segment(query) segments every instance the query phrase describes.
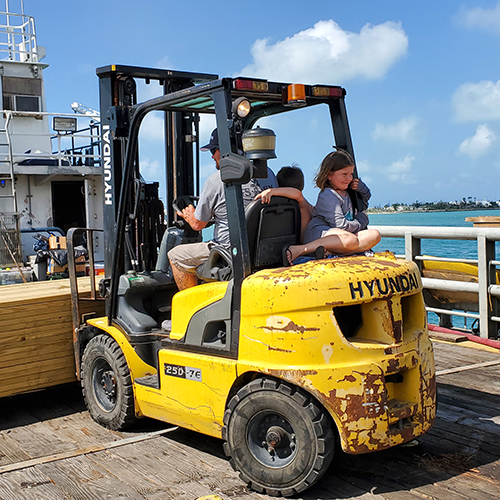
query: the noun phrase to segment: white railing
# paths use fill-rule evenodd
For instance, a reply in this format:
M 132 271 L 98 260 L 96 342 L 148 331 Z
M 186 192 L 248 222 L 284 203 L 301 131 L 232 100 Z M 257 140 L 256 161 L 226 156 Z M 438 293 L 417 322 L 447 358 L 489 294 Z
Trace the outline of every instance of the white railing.
M 87 166 L 100 167 L 100 133 L 99 116 L 80 115 L 68 113 L 24 112 L 8 110 L 0 110 L 0 114 L 5 115 L 5 128 L 0 130 L 0 165 L 7 164 L 12 168 L 18 168 L 19 163 L 34 159 L 33 163 L 36 167 L 36 160 L 52 160 L 60 167 L 82 167 Z M 26 128 L 13 126 L 13 118 L 28 118 L 47 119 L 47 132 L 28 132 Z M 51 126 L 53 117 L 77 119 L 75 132 L 57 132 L 52 130 Z M 40 149 L 31 145 L 43 140 L 49 150 L 37 152 L 33 149 Z
M 0 12 L 0 58 L 20 62 L 38 62 L 40 58 L 36 38 L 34 18 L 23 14 L 17 14 L 9 12 Z
M 479 319 L 479 335 L 484 338 L 497 338 L 500 319 L 500 287 L 496 282 L 496 270 L 500 263 L 496 260 L 495 249 L 495 242 L 500 240 L 500 228 L 470 228 L 448 227 L 400 226 L 369 226 L 381 232 L 382 237 L 399 238 L 404 238 L 405 246 L 404 258 L 415 261 L 422 267 L 422 261 L 460 262 L 477 265 L 478 273 L 477 283 L 422 277 L 422 283 L 425 289 L 458 292 L 470 292 L 478 294 L 478 313 L 448 309 L 444 307 L 426 307 L 427 311 L 436 313 L 440 316 L 447 315 Z M 476 240 L 478 259 L 447 258 L 436 256 L 430 257 L 422 255 L 421 246 L 422 239 L 448 240 Z

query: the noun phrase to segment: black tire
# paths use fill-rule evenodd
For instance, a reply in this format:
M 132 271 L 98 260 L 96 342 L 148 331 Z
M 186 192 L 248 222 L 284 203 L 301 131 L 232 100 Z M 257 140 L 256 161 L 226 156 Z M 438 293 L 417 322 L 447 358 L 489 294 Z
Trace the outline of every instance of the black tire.
M 127 363 L 124 354 L 114 339 L 106 335 L 98 335 L 90 340 L 84 351 L 81 364 L 81 381 L 83 394 L 86 405 L 92 418 L 97 422 L 105 427 L 114 430 L 124 429 L 136 421 L 135 413 L 133 387 Z
M 253 381 L 244 387 L 230 400 L 224 416 L 224 427 L 223 431 L 224 449 L 234 470 L 239 471 L 241 479 L 251 488 L 258 492 L 276 496 L 291 496 L 310 487 L 322 477 L 331 463 L 334 454 L 335 444 L 331 418 L 321 406 L 305 391 L 285 382 L 269 378 L 262 378 Z

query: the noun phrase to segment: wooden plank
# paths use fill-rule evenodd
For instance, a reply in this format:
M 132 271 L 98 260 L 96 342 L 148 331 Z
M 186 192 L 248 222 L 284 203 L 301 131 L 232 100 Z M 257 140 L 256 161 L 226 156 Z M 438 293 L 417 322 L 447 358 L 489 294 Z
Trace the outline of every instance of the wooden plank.
M 144 497 L 137 492 L 131 485 L 120 481 L 90 459 L 83 456 L 68 459 L 62 462 L 58 462 L 37 466 L 37 469 L 48 477 L 61 490 L 65 493 L 66 497 L 71 499 L 100 500 L 107 498 L 119 498 L 125 500 L 144 500 Z
M 62 296 L 71 296 L 69 279 L 61 280 L 29 283 L 25 284 L 17 284 L 0 287 L 0 303 L 11 306 L 19 304 L 21 305 L 27 302 L 45 302 L 49 299 Z M 78 278 L 78 285 L 80 294 L 90 294 L 90 281 L 88 277 Z M 103 277 L 96 277 L 96 291 L 98 288 L 99 281 Z
M 177 429 L 177 427 L 171 427 L 156 432 L 143 434 L 126 438 L 103 444 L 94 445 L 89 447 L 74 449 L 67 451 L 50 455 L 41 456 L 36 458 L 6 465 L 0 467 L 0 474 L 24 469 L 30 467 L 62 460 L 101 451 L 112 449 L 121 446 L 125 446 L 134 443 L 149 440 Z
M 29 459 L 29 456 L 18 446 L 17 442 L 7 435 L 3 433 L 0 433 L 0 465 L 4 465 Z
M 73 347 L 72 338 L 67 331 L 59 331 L 49 335 L 43 335 L 31 336 L 21 341 L 7 342 L 0 342 L 0 365 L 10 358 L 17 360 L 27 361 L 26 357 L 30 355 L 35 350 L 40 354 L 40 358 L 43 358 L 43 353 L 44 349 L 53 349 L 54 346 L 61 346 L 61 348 L 68 346 Z M 25 356 L 22 359 L 21 355 Z
M 451 422 L 455 422 L 459 421 L 461 425 L 478 429 L 496 436 L 500 436 L 500 415 L 495 416 L 493 417 L 483 413 L 450 405 L 440 401 L 438 412 L 441 419 Z
M 443 383 L 440 381 L 438 385 L 438 400 L 450 404 L 473 410 L 480 408 L 482 412 L 492 415 L 497 415 L 500 407 L 500 394 L 492 394 L 481 391 L 482 392 L 460 387 L 456 385 Z
M 13 395 L 71 382 L 76 380 L 74 358 L 68 357 L 54 359 L 40 363 L 33 369 L 33 364 L 23 365 L 15 367 L 18 374 L 18 379 L 14 376 L 8 379 L 4 379 L 0 387 L 0 398 Z M 53 366 L 59 364 L 61 366 Z
M 10 342 L 0 342 L 0 363 L 10 357 L 16 356 L 18 360 L 27 361 L 20 356 L 27 355 L 34 349 L 39 349 L 40 357 L 42 357 L 42 352 L 44 348 L 49 349 L 56 345 L 65 346 L 72 346 L 72 336 L 68 334 L 68 330 L 64 331 L 58 331 L 52 332 L 46 335 L 41 335 L 25 337 L 21 340 Z
M 41 472 L 33 468 L 25 471 L 12 473 L 3 475 L 0 480 L 0 499 L 5 500 L 60 500 L 68 498 L 49 478 Z
M 478 363 L 452 368 L 440 370 L 436 372 L 436 376 L 447 375 L 447 374 L 458 373 L 465 371 L 486 367 L 495 366 L 500 365 L 500 358 L 499 360 L 489 361 Z
M 128 462 L 113 454 L 108 452 L 98 452 L 88 456 L 88 458 L 119 480 L 133 486 L 145 499 L 158 498 L 164 499 L 167 498 L 176 498 L 172 496 L 168 496 L 169 490 L 167 485 L 162 483 L 156 478 L 155 471 L 150 469 L 146 475 L 136 470 L 133 463 Z M 135 445 L 134 449 L 139 447 Z
M 2 329 L 22 324 L 27 321 L 44 321 L 52 319 L 55 322 L 57 318 L 71 318 L 71 306 L 70 297 L 65 297 L 63 300 L 51 301 L 40 303 L 28 303 L 14 307 L 6 307 L 2 306 L 0 314 L 0 326 Z M 82 312 L 104 312 L 104 301 L 85 301 L 80 303 L 80 308 Z
M 4 342 L 11 343 L 14 341 L 18 341 L 22 342 L 26 339 L 31 337 L 36 338 L 40 337 L 40 334 L 49 335 L 52 333 L 60 334 L 59 333 L 63 332 L 72 331 L 72 323 L 69 319 L 65 321 L 55 324 L 50 324 L 43 326 L 41 326 L 35 330 L 31 330 L 29 327 L 23 330 L 8 332 L 0 339 L 0 345 L 4 345 Z
M 429 337 L 432 339 L 437 339 L 442 341 L 454 343 L 467 341 L 468 339 L 466 336 L 457 334 L 453 334 L 443 333 L 435 331 L 430 331 L 429 329 Z
M 37 362 L 24 364 L 6 368 L 0 368 L 0 380 L 5 381 L 18 377 L 22 377 L 31 378 L 35 377 L 39 374 L 52 371 L 57 369 L 64 370 L 68 368 L 68 356 L 63 355 L 60 357 L 55 357 L 49 360 L 44 360 Z M 74 369 L 74 361 L 71 357 L 72 363 L 69 368 Z

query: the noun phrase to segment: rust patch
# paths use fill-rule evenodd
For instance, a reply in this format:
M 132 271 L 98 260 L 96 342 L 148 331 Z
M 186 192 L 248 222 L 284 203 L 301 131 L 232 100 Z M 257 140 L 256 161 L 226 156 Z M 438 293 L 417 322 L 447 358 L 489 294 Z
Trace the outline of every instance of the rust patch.
M 255 328 L 271 331 L 278 331 L 294 333 L 300 333 L 302 334 L 308 331 L 318 331 L 321 329 L 317 327 L 307 327 L 299 325 L 292 321 L 291 320 L 288 324 L 280 328 L 276 326 L 260 326 Z
M 344 301 L 337 301 L 335 302 L 326 302 L 325 305 L 334 307 L 339 306 L 344 304 Z
M 276 370 L 270 369 L 265 371 L 266 373 L 277 378 L 291 382 L 299 386 L 303 386 L 302 379 L 308 376 L 313 375 L 313 376 L 318 374 L 317 370 Z
M 381 415 L 386 412 L 387 400 L 387 395 L 382 378 L 382 374 L 366 373 L 355 371 L 362 379 L 362 394 L 355 394 L 333 389 L 327 396 L 334 411 L 338 416 L 342 424 L 339 430 L 342 436 L 343 441 L 347 443 L 350 453 L 365 453 L 371 451 L 375 448 L 381 449 L 389 446 L 388 442 L 382 442 L 377 432 L 377 428 Z M 350 427 L 349 424 L 354 424 L 360 421 L 364 418 L 365 423 L 369 423 L 370 427 L 356 428 Z M 336 381 L 339 383 L 344 381 L 351 383 L 356 381 L 355 375 L 347 375 L 341 380 Z
M 389 360 L 387 364 L 387 373 L 395 373 L 399 371 L 400 367 L 399 360 L 394 358 L 393 358 Z
M 294 351 L 287 349 L 283 349 L 276 347 L 275 347 L 268 345 L 268 350 L 273 351 L 283 352 L 286 353 L 290 353 L 294 352 Z
M 402 340 L 403 336 L 402 325 L 402 320 L 398 320 L 393 322 L 394 328 L 394 339 L 396 343 L 400 343 Z M 392 308 L 391 310 L 391 315 L 392 313 Z

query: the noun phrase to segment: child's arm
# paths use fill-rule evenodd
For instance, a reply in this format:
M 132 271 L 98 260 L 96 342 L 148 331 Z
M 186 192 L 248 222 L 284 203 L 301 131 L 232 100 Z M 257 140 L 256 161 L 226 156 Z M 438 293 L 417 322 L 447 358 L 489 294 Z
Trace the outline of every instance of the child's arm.
M 347 220 L 343 212 L 341 202 L 337 195 L 330 189 L 325 189 L 319 194 L 316 206 L 316 211 L 330 227 L 342 229 L 352 233 L 357 233 L 361 228 L 363 224 L 357 220 L 359 214 L 352 220 Z
M 351 182 L 349 187 L 354 190 L 358 192 L 365 203 L 367 203 L 371 196 L 371 193 L 368 187 L 361 179 L 357 178 L 358 179 L 353 179 L 353 181 Z
M 281 196 L 296 200 L 300 203 L 305 200 L 301 191 L 295 188 L 283 187 L 276 188 L 270 188 L 263 191 L 256 196 L 255 199 L 261 199 L 262 203 L 269 203 L 272 196 Z
M 295 188 L 281 187 L 283 188 L 273 188 L 267 189 L 258 194 L 254 199 L 261 199 L 262 203 L 269 203 L 272 196 L 281 196 L 295 200 L 298 202 L 301 215 L 301 241 L 302 243 L 306 227 L 310 220 L 311 220 L 313 207 L 303 196 L 302 192 Z

